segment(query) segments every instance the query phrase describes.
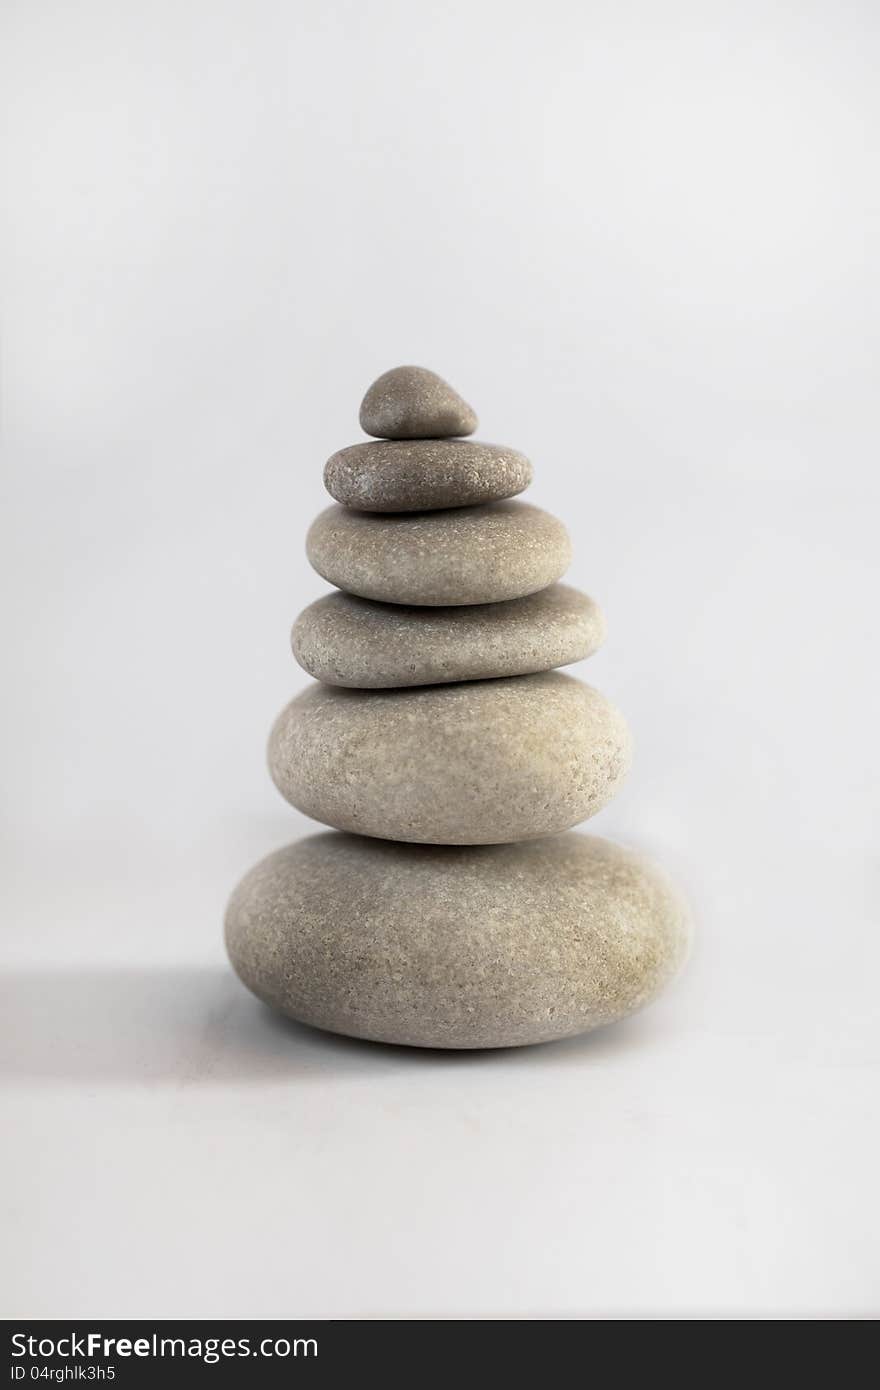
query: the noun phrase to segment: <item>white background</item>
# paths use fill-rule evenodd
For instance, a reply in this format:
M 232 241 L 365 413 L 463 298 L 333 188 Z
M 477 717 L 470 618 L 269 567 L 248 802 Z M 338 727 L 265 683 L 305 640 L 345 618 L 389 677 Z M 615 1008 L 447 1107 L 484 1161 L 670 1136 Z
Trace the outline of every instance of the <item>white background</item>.
M 849 1316 L 879 1311 L 878 1165 L 877 701 L 878 10 L 872 3 L 762 3 L 228 0 L 6 4 L 2 20 L 4 357 L 3 610 L 3 1313 L 7 1316 Z M 693 903 L 699 936 L 689 970 L 662 1001 L 633 1021 L 581 1040 L 502 1054 L 429 1054 L 337 1040 L 272 1018 L 230 975 L 221 946 L 221 916 L 230 887 L 257 858 L 311 828 L 274 793 L 263 760 L 273 714 L 305 680 L 287 648 L 291 619 L 326 588 L 304 561 L 304 530 L 321 505 L 324 458 L 358 438 L 357 404 L 379 371 L 412 360 L 446 374 L 480 412 L 481 436 L 524 449 L 536 464 L 531 500 L 564 517 L 576 543 L 570 579 L 604 604 L 608 646 L 581 670 L 629 715 L 638 751 L 627 789 L 587 828 L 645 849 L 673 871 Z

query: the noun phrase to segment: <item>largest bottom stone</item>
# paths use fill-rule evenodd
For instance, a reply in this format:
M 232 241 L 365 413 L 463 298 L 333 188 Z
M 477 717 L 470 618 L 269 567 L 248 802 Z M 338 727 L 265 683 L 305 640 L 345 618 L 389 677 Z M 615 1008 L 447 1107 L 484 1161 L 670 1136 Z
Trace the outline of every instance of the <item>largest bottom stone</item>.
M 571 833 L 519 844 L 482 846 L 428 846 L 384 842 L 333 832 L 313 836 L 273 853 L 250 871 L 233 894 L 226 917 L 227 949 L 238 976 L 259 998 L 295 1019 L 330 1031 L 391 1043 L 440 1048 L 473 1048 L 523 1045 L 575 1034 L 620 1019 L 649 1001 L 674 974 L 685 954 L 688 934 L 684 909 L 664 876 L 638 856 L 601 838 Z

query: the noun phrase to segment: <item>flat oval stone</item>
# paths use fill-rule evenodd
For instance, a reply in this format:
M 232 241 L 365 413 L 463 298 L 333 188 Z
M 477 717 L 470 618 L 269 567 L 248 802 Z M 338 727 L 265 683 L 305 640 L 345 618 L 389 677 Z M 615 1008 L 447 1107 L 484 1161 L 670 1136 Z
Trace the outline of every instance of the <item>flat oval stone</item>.
M 296 1020 L 333 1032 L 390 1043 L 435 1048 L 507 1047 L 558 1039 L 616 1021 L 648 1003 L 674 975 L 686 956 L 689 934 L 687 914 L 665 876 L 639 856 L 604 839 L 571 833 L 517 845 L 447 847 L 392 844 L 325 832 L 276 851 L 250 871 L 232 895 L 226 917 L 226 943 L 231 962 L 242 981 L 261 1000 Z
M 477 428 L 477 418 L 473 410 L 444 379 L 428 369 L 416 366 L 402 366 L 383 373 L 369 388 L 360 407 L 360 425 L 367 434 L 386 439 L 435 438 L 469 435 Z
M 532 480 L 532 467 L 525 455 L 504 446 L 459 439 L 369 441 L 340 450 L 329 458 L 324 470 L 324 482 L 328 492 L 341 504 L 364 511 L 407 512 L 466 506 L 512 497 L 527 488 Z
M 386 839 L 438 844 L 480 844 L 522 840 L 564 830 L 593 815 L 613 797 L 630 764 L 630 738 L 623 717 L 600 692 L 562 673 L 552 672 L 467 683 L 386 690 L 353 690 L 316 683 L 296 697 L 279 715 L 269 741 L 269 768 L 278 790 L 300 811 L 338 829 Z
M 405 515 L 367 514 L 336 505 L 325 509 L 314 521 L 307 535 L 306 548 L 310 563 L 327 581 L 350 593 L 390 603 L 437 606 L 491 603 L 524 596 L 549 586 L 563 575 L 571 560 L 571 544 L 564 525 L 548 513 L 522 502 L 504 501 L 477 507 Z
M 290 640 L 298 663 L 316 679 L 333 685 L 358 688 L 404 687 L 516 675 L 547 670 L 584 659 L 596 651 L 604 639 L 605 623 L 601 610 L 590 597 L 568 586 L 556 584 L 535 594 L 499 603 L 441 608 L 410 607 L 375 602 L 335 591 L 307 607 L 295 621 Z

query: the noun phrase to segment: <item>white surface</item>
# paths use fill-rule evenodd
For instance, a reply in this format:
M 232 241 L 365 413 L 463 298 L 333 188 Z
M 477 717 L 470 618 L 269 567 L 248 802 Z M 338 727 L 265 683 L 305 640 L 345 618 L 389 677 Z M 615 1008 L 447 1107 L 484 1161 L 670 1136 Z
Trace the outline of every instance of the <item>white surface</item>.
M 542 4 L 103 3 L 8 7 L 3 17 L 5 402 L 6 487 L 2 515 L 4 706 L 3 1309 L 5 1316 L 845 1315 L 879 1309 L 878 1154 L 876 648 L 877 18 L 869 5 Z M 286 647 L 292 617 L 323 588 L 302 553 L 328 453 L 358 438 L 357 404 L 371 378 L 401 360 L 445 372 L 481 413 L 481 434 L 525 449 L 537 466 L 530 499 L 565 517 L 576 543 L 571 578 L 606 606 L 609 643 L 581 672 L 619 702 L 636 732 L 637 760 L 626 791 L 587 828 L 646 848 L 675 873 L 693 901 L 699 935 L 691 967 L 665 999 L 633 1022 L 580 1041 L 497 1055 L 429 1055 L 334 1040 L 275 1020 L 241 989 L 225 967 L 219 927 L 227 892 L 252 861 L 308 827 L 278 799 L 264 771 L 263 744 L 273 713 L 303 681 Z

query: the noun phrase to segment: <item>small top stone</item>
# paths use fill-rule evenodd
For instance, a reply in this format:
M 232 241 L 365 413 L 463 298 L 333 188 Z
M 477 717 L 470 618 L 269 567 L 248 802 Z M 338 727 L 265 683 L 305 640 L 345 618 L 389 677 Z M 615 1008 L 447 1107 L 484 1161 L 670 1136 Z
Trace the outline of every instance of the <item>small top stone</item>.
M 416 366 L 401 366 L 385 372 L 369 388 L 360 407 L 360 423 L 363 430 L 374 437 L 393 440 L 426 438 L 435 439 L 470 435 L 476 430 L 478 422 L 473 410 L 446 381 L 430 370 Z

